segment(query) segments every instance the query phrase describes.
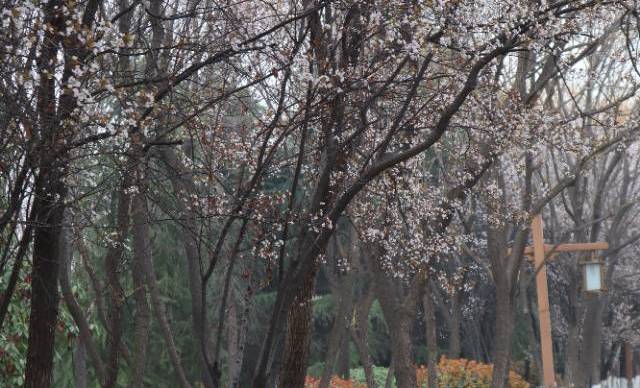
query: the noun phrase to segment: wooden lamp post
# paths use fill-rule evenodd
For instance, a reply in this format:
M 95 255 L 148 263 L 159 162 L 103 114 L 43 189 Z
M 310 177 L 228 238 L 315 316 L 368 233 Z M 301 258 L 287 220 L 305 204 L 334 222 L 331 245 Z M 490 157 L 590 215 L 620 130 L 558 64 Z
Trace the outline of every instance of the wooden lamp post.
M 545 257 L 547 253 L 567 252 L 590 251 L 604 250 L 608 249 L 608 244 L 604 242 L 549 245 L 544 244 L 544 240 L 542 219 L 540 215 L 536 215 L 533 219 L 531 224 L 533 247 L 526 247 L 524 252 L 528 257 L 533 256 L 534 267 L 536 272 L 536 285 L 540 330 L 543 382 L 543 387 L 556 387 L 555 380 L 552 343 L 546 264 Z M 582 263 L 584 267 L 583 274 L 584 291 L 596 292 L 604 290 L 602 282 L 604 277 L 602 273 L 603 262 L 592 257 L 593 259 Z

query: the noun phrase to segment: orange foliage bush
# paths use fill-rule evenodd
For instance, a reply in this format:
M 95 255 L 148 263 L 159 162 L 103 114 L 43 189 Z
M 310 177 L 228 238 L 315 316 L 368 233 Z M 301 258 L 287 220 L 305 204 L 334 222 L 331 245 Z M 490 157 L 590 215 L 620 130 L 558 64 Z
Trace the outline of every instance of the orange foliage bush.
M 442 357 L 438 365 L 438 388 L 491 388 L 491 383 L 493 370 L 493 366 L 489 364 L 480 363 L 473 360 L 459 359 L 449 359 Z M 342 379 L 336 376 L 331 379 L 330 388 L 365 388 L 367 384 Z M 509 388 L 530 388 L 530 385 L 517 372 L 509 371 Z M 426 387 L 427 383 L 428 373 L 426 366 L 419 366 L 416 370 L 416 375 L 418 387 Z M 305 388 L 318 388 L 321 379 L 307 376 L 305 383 Z
M 348 380 L 344 380 L 337 376 L 333 376 L 330 383 L 330 388 L 366 388 L 366 384 L 361 383 Z M 320 378 L 315 378 L 310 376 L 306 376 L 305 383 L 305 388 L 318 388 L 320 383 Z
M 439 374 L 438 383 L 439 388 L 452 387 L 466 387 L 464 388 L 490 387 L 493 371 L 493 365 L 489 364 L 480 363 L 473 360 L 459 359 L 449 359 L 442 357 L 438 365 L 438 370 Z M 509 371 L 509 388 L 529 388 L 530 386 L 521 376 L 513 371 Z M 425 367 L 424 373 L 421 373 L 419 368 L 417 375 L 418 379 L 422 379 L 418 385 L 425 383 L 427 374 Z

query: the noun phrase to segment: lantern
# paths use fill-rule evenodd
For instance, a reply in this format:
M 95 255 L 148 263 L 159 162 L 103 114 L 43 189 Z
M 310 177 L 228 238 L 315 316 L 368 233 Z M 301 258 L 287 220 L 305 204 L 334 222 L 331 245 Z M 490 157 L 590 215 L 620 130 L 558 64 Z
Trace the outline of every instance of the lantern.
M 606 288 L 604 284 L 604 261 L 601 259 L 596 257 L 594 252 L 589 259 L 581 263 L 583 267 L 583 290 L 586 292 L 591 292 L 606 291 Z

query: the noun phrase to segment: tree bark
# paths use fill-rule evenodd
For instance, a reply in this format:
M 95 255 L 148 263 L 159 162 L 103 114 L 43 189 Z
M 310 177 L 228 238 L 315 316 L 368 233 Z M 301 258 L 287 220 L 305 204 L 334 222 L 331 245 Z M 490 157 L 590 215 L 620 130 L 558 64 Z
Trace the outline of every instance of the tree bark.
M 229 291 L 227 306 L 228 306 L 227 321 L 228 321 L 227 328 L 227 360 L 229 380 L 230 381 L 229 386 L 233 386 L 233 381 L 237 381 L 240 371 L 240 365 L 236 362 L 239 358 L 239 330 L 237 305 L 233 289 Z
M 78 346 L 81 347 L 81 355 L 84 360 L 85 356 L 85 351 L 88 351 L 89 355 L 94 366 L 99 383 L 102 385 L 105 380 L 105 372 L 103 363 L 97 346 L 92 337 L 86 317 L 73 294 L 69 277 L 72 253 L 70 247 L 69 234 L 68 230 L 61 234 L 62 241 L 61 244 L 61 255 L 60 280 L 59 278 L 60 287 L 65 304 L 78 328 L 80 333 L 78 339 Z
M 570 272 L 569 289 L 569 303 L 570 312 L 567 317 L 568 334 L 567 339 L 565 355 L 565 374 L 564 379 L 569 384 L 579 385 L 580 381 L 580 360 L 579 353 L 580 339 L 578 321 L 579 323 L 578 290 L 578 284 L 574 274 Z
M 35 229 L 33 253 L 31 310 L 29 324 L 29 334 L 25 383 L 25 388 L 48 388 L 51 383 L 54 351 L 55 331 L 58 315 L 58 278 L 60 258 L 60 239 L 64 208 L 62 201 L 65 192 L 60 176 L 51 172 L 45 172 L 45 182 L 38 189 L 36 193 L 37 198 L 34 206 L 38 214 L 36 221 L 38 225 Z
M 133 235 L 133 259 L 132 274 L 134 290 L 133 293 L 136 308 L 134 328 L 135 341 L 133 352 L 131 379 L 129 383 L 129 388 L 139 388 L 143 386 L 142 383 L 146 361 L 147 353 L 148 338 L 150 326 L 150 311 L 147 298 L 144 264 L 145 256 L 150 254 L 149 238 L 147 229 L 137 222 L 134 222 L 132 227 Z M 146 203 L 146 198 L 144 198 L 144 193 L 139 192 L 133 195 L 132 208 L 133 220 L 144 219 L 145 214 L 143 207 Z M 141 191 L 140 186 L 137 190 Z
M 363 368 L 368 388 L 376 388 L 376 384 L 373 372 L 373 365 L 368 346 L 368 321 L 369 312 L 375 296 L 372 286 L 369 286 L 364 298 L 355 308 L 354 315 L 355 313 L 354 322 L 351 328 L 351 336 L 356 347 L 360 361 Z
M 104 267 L 107 283 L 106 292 L 108 299 L 107 320 L 106 324 L 108 329 L 106 342 L 107 352 L 106 372 L 104 388 L 112 388 L 116 386 L 119 367 L 119 351 L 122 345 L 122 320 L 125 297 L 119 274 L 124 254 L 124 247 L 129 226 L 131 198 L 127 191 L 131 183 L 129 172 L 125 172 L 125 176 L 121 185 L 115 196 L 117 203 L 116 217 L 117 235 L 115 241 L 108 247 L 104 262 Z M 100 299 L 100 294 L 95 296 Z
M 496 308 L 495 331 L 495 345 L 493 357 L 493 365 L 492 387 L 497 388 L 508 388 L 508 375 L 510 364 L 512 342 L 512 338 L 514 327 L 513 300 L 511 290 L 506 279 L 495 278 L 496 292 Z
M 328 345 L 323 371 L 319 387 L 324 388 L 328 388 L 333 374 L 335 363 L 339 353 L 344 352 L 341 348 L 343 343 L 347 343 L 347 352 L 349 342 L 347 334 L 350 323 L 350 318 L 353 310 L 352 295 L 350 276 L 346 275 L 341 281 L 339 292 L 334 294 L 334 301 L 338 303 L 338 307 L 336 313 L 333 326 L 329 336 Z
M 581 363 L 580 386 L 589 386 L 599 383 L 601 379 L 600 372 L 600 361 L 602 328 L 602 324 L 603 304 L 599 295 L 587 295 L 585 317 L 583 329 L 583 345 L 581 353 Z
M 240 381 L 242 368 L 249 325 L 248 318 L 250 311 L 250 305 L 252 290 L 251 280 L 250 279 L 243 297 L 243 303 L 240 305 L 241 309 L 238 319 L 237 350 L 235 357 L 229 360 L 229 379 L 230 383 L 229 384 L 231 388 L 236 388 L 240 387 Z
M 63 1 L 50 1 L 44 7 L 44 22 L 51 26 L 45 33 L 41 55 L 38 59 L 38 68 L 41 77 L 37 92 L 38 98 L 37 107 L 40 122 L 41 140 L 37 151 L 35 167 L 39 167 L 40 171 L 36 177 L 34 206 L 36 226 L 34 230 L 34 237 L 31 290 L 32 294 L 29 325 L 29 333 L 25 381 L 25 388 L 48 388 L 51 384 L 54 352 L 55 332 L 58 315 L 58 276 L 60 257 L 60 239 L 64 208 L 65 186 L 62 179 L 64 166 L 61 156 L 55 156 L 59 148 L 61 131 L 57 112 L 56 81 L 48 78 L 45 74 L 54 74 L 60 47 L 61 38 L 59 33 L 64 27 L 64 18 L 62 11 Z
M 309 343 L 311 338 L 312 320 L 312 310 L 313 306 L 312 299 L 315 289 L 316 271 L 314 267 L 314 270 L 307 272 L 303 285 L 296 293 L 288 313 L 287 326 L 287 333 L 285 343 L 285 356 L 280 375 L 280 387 L 302 388 L 304 385 L 309 354 Z
M 430 278 L 427 283 L 423 297 L 423 305 L 425 317 L 426 336 L 427 358 L 428 384 L 428 388 L 436 388 L 438 376 L 437 366 L 438 362 L 437 357 L 437 343 L 436 320 L 436 309 L 432 298 L 430 285 L 431 281 Z M 452 331 L 459 331 L 453 328 Z
M 75 342 L 75 347 L 73 357 L 74 374 L 74 378 L 75 388 L 88 388 L 88 373 L 86 363 L 86 351 L 84 337 L 82 333 L 80 333 L 77 338 Z
M 398 388 L 412 388 L 416 387 L 416 370 L 412 360 L 412 342 L 411 334 L 415 316 L 415 300 L 417 296 L 407 296 L 412 299 L 402 303 L 394 296 L 396 288 L 380 267 L 376 258 L 372 258 L 372 264 L 375 280 L 376 293 L 389 329 L 392 358 L 392 362 L 396 379 L 396 384 Z
M 460 329 L 462 313 L 462 292 L 460 289 L 456 289 L 451 297 L 451 320 L 449 324 L 449 330 L 450 336 L 449 341 L 448 358 L 453 359 L 459 358 L 461 353 L 461 346 Z M 427 288 L 428 291 L 431 288 Z
M 348 326 L 349 324 L 348 322 L 344 330 L 340 346 L 340 349 L 337 361 L 336 374 L 341 378 L 346 380 L 350 380 L 350 364 L 351 360 L 350 355 L 350 341 L 349 330 Z

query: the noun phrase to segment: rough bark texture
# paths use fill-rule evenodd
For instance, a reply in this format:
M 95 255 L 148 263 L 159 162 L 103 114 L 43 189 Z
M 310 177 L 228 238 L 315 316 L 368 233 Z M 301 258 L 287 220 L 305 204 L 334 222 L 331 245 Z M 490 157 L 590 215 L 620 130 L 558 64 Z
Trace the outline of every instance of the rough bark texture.
M 34 234 L 32 277 L 32 294 L 29 325 L 29 332 L 25 384 L 26 388 L 47 388 L 51 385 L 55 332 L 58 314 L 58 272 L 60 256 L 60 241 L 61 225 L 63 220 L 65 188 L 62 179 L 64 165 L 59 157 L 54 157 L 60 140 L 61 132 L 56 110 L 56 89 L 55 80 L 42 76 L 38 91 L 38 109 L 42 141 L 36 166 L 40 168 L 35 185 L 35 201 L 33 206 L 36 216 Z M 60 37 L 56 30 L 62 30 L 64 22 L 61 10 L 62 1 L 50 1 L 44 8 L 45 22 L 52 26 L 45 34 L 43 41 L 45 46 L 38 61 L 38 68 L 41 73 L 54 73 L 56 61 L 59 51 Z
M 510 366 L 512 339 L 514 324 L 513 303 L 511 289 L 504 279 L 500 280 L 496 279 L 496 310 L 495 333 L 495 345 L 493 357 L 493 362 L 494 366 L 492 380 L 492 387 L 497 388 L 508 388 L 508 374 Z
M 316 270 L 308 272 L 302 288 L 298 290 L 288 313 L 287 326 L 287 332 L 285 346 L 286 351 L 282 368 L 280 372 L 280 387 L 302 388 L 304 385 L 309 354 L 309 348 L 312 320 L 312 298 L 315 287 Z
M 40 226 L 35 229 L 33 254 L 31 310 L 29 324 L 29 335 L 25 387 L 30 388 L 48 388 L 51 383 L 54 350 L 55 330 L 58 314 L 58 277 L 60 258 L 60 240 L 61 224 L 63 220 L 63 204 L 54 197 L 64 195 L 61 182 L 55 178 L 39 190 L 36 208 L 39 215 L 36 219 Z M 49 188 L 54 188 L 53 192 L 47 192 Z

